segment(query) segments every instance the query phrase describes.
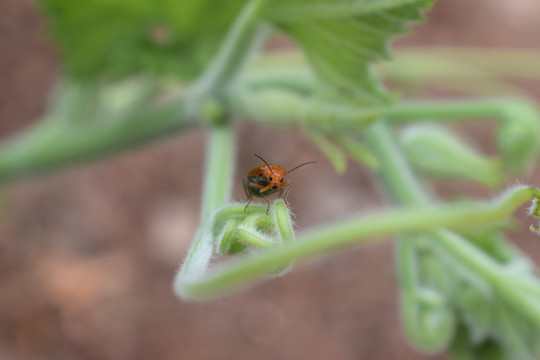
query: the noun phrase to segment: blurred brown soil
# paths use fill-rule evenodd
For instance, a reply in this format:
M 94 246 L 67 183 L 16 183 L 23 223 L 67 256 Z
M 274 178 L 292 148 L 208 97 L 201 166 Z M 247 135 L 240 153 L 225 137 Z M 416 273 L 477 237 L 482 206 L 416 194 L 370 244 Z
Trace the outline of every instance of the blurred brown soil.
M 445 359 L 444 355 L 432 356 L 419 353 L 409 345 L 400 328 L 391 241 L 351 249 L 299 266 L 285 277 L 269 280 L 209 303 L 182 303 L 171 292 L 172 278 L 191 241 L 198 219 L 204 136 L 199 130 L 110 158 L 11 185 L 5 189 L 0 222 L 0 359 L 81 359 L 85 360 L 190 359 Z M 383 208 L 384 202 L 374 177 L 352 162 L 345 176 L 336 175 L 326 160 L 299 132 L 238 124 L 238 179 L 258 161 L 251 155 L 258 152 L 274 162 L 290 166 L 306 160 L 319 159 L 319 167 L 295 174 L 295 186 L 289 198 L 295 210 L 298 231 L 316 224 Z M 60 67 L 57 54 L 44 38 L 44 22 L 29 0 L 1 0 L 0 13 L 0 137 L 4 138 L 28 125 L 42 113 Z M 539 4 L 533 0 L 507 2 L 452 0 L 440 0 L 424 25 L 417 26 L 413 35 L 398 41 L 397 45 L 453 45 L 540 48 Z M 539 260 L 540 245 L 525 227 L 512 235 L 517 244 Z M 479 189 L 466 183 L 437 186 L 443 196 L 462 193 L 477 195 Z M 491 141 L 484 125 L 470 125 L 468 129 L 480 148 L 490 150 Z M 239 180 L 235 185 L 235 198 L 244 199 Z M 539 169 L 521 180 L 534 184 Z M 538 88 L 530 87 L 531 96 L 539 97 Z

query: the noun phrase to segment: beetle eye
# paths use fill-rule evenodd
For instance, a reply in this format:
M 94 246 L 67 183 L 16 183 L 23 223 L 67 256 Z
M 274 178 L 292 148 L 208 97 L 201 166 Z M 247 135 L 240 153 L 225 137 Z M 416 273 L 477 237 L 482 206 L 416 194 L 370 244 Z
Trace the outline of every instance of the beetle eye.
M 272 181 L 273 179 L 273 177 L 271 175 L 269 178 L 269 181 Z
M 282 178 L 281 177 L 280 183 L 283 183 L 284 179 Z

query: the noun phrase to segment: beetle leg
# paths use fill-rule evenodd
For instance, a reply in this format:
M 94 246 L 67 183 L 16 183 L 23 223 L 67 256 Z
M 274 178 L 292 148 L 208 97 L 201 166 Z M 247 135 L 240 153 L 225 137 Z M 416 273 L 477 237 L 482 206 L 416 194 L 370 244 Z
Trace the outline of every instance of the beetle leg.
M 245 212 L 247 208 L 253 200 L 253 196 L 251 192 L 254 189 L 258 189 L 259 192 L 264 199 L 269 205 L 269 201 L 263 193 L 271 188 L 272 187 L 268 186 L 265 187 L 261 185 L 254 183 L 249 182 L 248 180 L 244 178 L 243 181 L 243 187 L 247 197 L 247 203 L 244 209 Z M 269 206 L 268 204 L 267 213 L 268 215 Z
M 271 189 L 271 185 L 268 185 L 268 186 L 260 188 L 259 191 L 259 192 L 264 199 L 267 203 L 267 207 L 266 214 L 268 215 L 270 207 L 270 202 L 266 196 L 264 194 L 267 190 Z
M 253 198 L 249 190 L 250 184 L 248 180 L 244 178 L 243 181 L 243 188 L 247 197 L 248 200 Z
M 250 191 L 250 184 L 248 180 L 244 178 L 243 181 L 243 186 L 245 193 L 247 197 L 247 202 L 245 206 L 244 210 L 245 212 L 253 199 L 253 197 Z
M 270 207 L 270 202 L 266 196 L 262 193 L 261 194 L 262 196 L 267 203 L 267 207 L 266 214 L 268 215 Z
M 290 186 L 288 187 L 287 188 L 283 197 L 283 199 L 286 205 L 288 206 L 287 197 L 288 194 L 291 188 Z
M 280 189 L 279 197 L 283 198 L 283 194 L 286 187 L 287 187 L 287 189 L 285 193 L 285 197 L 286 197 L 289 190 L 290 182 L 286 182 L 281 184 Z

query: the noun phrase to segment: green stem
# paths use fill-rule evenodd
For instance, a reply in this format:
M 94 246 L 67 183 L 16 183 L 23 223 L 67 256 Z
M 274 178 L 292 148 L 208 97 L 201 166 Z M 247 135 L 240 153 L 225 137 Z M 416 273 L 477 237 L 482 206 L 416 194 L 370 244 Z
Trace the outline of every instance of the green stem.
M 513 189 L 495 201 L 486 203 L 478 202 L 445 205 L 425 206 L 393 210 L 382 213 L 359 217 L 310 231 L 297 237 L 296 242 L 282 247 L 272 248 L 256 257 L 240 260 L 220 266 L 205 274 L 200 273 L 196 276 L 177 276 L 175 283 L 175 291 L 182 299 L 203 299 L 223 293 L 254 280 L 275 268 L 276 264 L 282 264 L 290 261 L 304 259 L 311 256 L 337 250 L 347 245 L 364 243 L 378 239 L 386 235 L 406 232 L 425 231 L 442 227 L 454 229 L 461 229 L 485 226 L 496 223 L 507 217 L 522 203 L 540 195 L 539 189 L 521 186 Z
M 406 102 L 397 104 L 384 110 L 388 122 L 394 124 L 429 121 L 433 122 L 466 120 L 471 117 L 484 118 L 494 117 L 501 120 L 496 135 L 497 144 L 502 154 L 502 168 L 506 171 L 511 172 L 522 171 L 528 168 L 536 159 L 540 151 L 540 124 L 538 112 L 533 104 L 524 99 L 511 98 L 501 99 L 489 98 L 481 100 L 476 100 L 433 102 Z
M 212 128 L 210 132 L 206 157 L 206 166 L 204 180 L 200 226 L 190 250 L 176 278 L 175 283 L 182 277 L 189 276 L 199 276 L 205 272 L 212 255 L 213 250 L 212 217 L 213 213 L 228 202 L 231 191 L 234 170 L 234 155 L 235 151 L 234 140 L 234 135 L 232 129 L 226 125 Z
M 153 139 L 175 133 L 187 129 L 195 124 L 194 119 L 181 115 L 184 108 L 184 102 L 180 101 L 173 103 L 154 107 L 138 113 L 132 113 L 121 119 L 110 119 L 115 121 L 88 122 L 73 124 L 67 124 L 62 122 L 42 121 L 14 138 L 4 141 L 0 146 L 0 182 L 15 178 L 52 170 L 61 167 L 76 163 L 101 157 L 148 142 Z
M 372 123 L 381 116 L 381 109 L 364 104 L 340 103 L 332 99 L 316 98 L 297 89 L 288 88 L 284 85 L 280 87 L 276 87 L 269 81 L 268 86 L 254 87 L 247 85 L 238 87 L 232 95 L 232 108 L 237 116 L 245 117 L 253 121 L 273 126 L 280 125 L 302 125 L 311 127 L 331 133 L 340 132 L 346 132 L 352 129 L 356 130 Z
M 457 78 L 461 81 L 468 80 L 472 78 L 499 78 L 503 77 L 510 78 L 527 79 L 540 78 L 540 70 L 537 65 L 540 61 L 540 52 L 529 49 L 523 50 L 515 49 L 496 49 L 457 47 L 437 47 L 421 48 L 406 48 L 395 51 L 394 55 L 395 61 L 381 65 L 383 73 L 387 73 L 393 77 L 406 80 L 412 79 L 421 80 L 425 78 L 440 79 L 445 77 L 452 78 Z
M 193 86 L 188 96 L 190 100 L 190 105 L 186 110 L 190 116 L 199 117 L 201 109 L 200 108 L 205 99 L 214 97 L 219 98 L 223 97 L 230 88 L 243 68 L 248 58 L 256 47 L 262 40 L 265 30 L 260 21 L 259 15 L 266 3 L 266 0 L 250 0 L 245 5 L 226 35 L 224 40 L 217 53 L 207 67 L 202 75 Z
M 398 142 L 382 120 L 368 128 L 364 134 L 365 141 L 369 148 L 376 156 L 381 165 L 378 169 L 379 174 L 383 180 L 394 202 L 401 204 L 412 205 L 416 205 L 420 204 L 425 205 L 430 203 L 430 197 L 424 188 L 420 185 L 398 146 Z
M 228 202 L 232 188 L 235 159 L 235 143 L 233 129 L 227 126 L 220 126 L 211 129 L 206 159 L 206 166 L 204 182 L 201 217 L 208 220 L 214 212 Z
M 294 232 L 289 210 L 284 200 L 282 199 L 277 199 L 274 203 L 273 213 L 275 218 L 275 222 L 277 226 L 279 232 L 279 236 L 281 241 L 281 245 L 288 245 L 293 243 L 294 239 Z
M 214 214 L 213 235 L 217 237 L 221 232 L 229 221 L 234 219 L 238 220 L 246 217 L 247 216 L 258 214 L 266 214 L 266 205 L 250 204 L 249 208 L 245 208 L 245 204 L 231 204 L 222 208 Z
M 192 277 L 201 276 L 205 271 L 213 252 L 213 232 L 212 225 L 213 213 L 228 202 L 232 184 L 234 157 L 234 140 L 232 131 L 228 126 L 215 125 L 211 132 L 207 156 L 201 216 L 201 223 L 193 244 L 180 270 L 175 279 L 175 289 L 179 288 L 178 284 L 185 277 Z M 197 118 L 200 114 L 202 101 L 206 100 L 214 96 L 220 97 L 231 86 L 244 64 L 258 38 L 260 21 L 258 16 L 266 0 L 251 0 L 244 7 L 227 34 L 224 41 L 217 54 L 193 88 L 188 96 L 187 114 Z
M 238 224 L 238 219 L 231 219 L 226 226 L 222 234 L 221 235 L 221 239 L 218 245 L 217 249 L 218 253 L 223 255 L 228 254 L 232 247 L 234 243 L 234 233 Z
M 462 87 L 472 80 L 479 80 L 486 81 L 492 79 L 508 78 L 527 79 L 527 80 L 540 78 L 540 70 L 537 65 L 540 61 L 540 51 L 512 49 L 449 47 L 424 47 L 393 49 L 392 54 L 393 61 L 376 63 L 376 71 L 389 78 L 409 82 L 419 82 L 429 80 L 448 81 L 448 79 L 456 79 L 463 83 Z M 306 61 L 299 49 L 276 50 L 257 61 L 257 69 L 264 69 L 278 66 L 282 68 L 294 66 L 299 68 L 306 67 Z
M 240 228 L 235 229 L 235 236 L 242 241 L 258 248 L 265 249 L 269 249 L 276 246 L 274 242 L 255 233 L 246 229 Z
M 443 101 L 407 101 L 399 102 L 383 110 L 388 123 L 392 124 L 429 121 L 467 121 L 473 118 L 496 118 L 503 119 L 517 117 L 513 115 L 518 113 L 524 107 L 535 107 L 532 104 L 522 99 L 514 98 L 488 98 L 484 99 L 464 100 L 451 101 L 447 100 Z

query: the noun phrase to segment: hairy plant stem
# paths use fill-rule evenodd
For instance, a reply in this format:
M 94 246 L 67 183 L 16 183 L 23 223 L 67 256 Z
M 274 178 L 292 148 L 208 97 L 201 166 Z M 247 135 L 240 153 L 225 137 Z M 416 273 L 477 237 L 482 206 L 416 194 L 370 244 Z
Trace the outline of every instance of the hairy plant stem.
M 233 130 L 227 126 L 216 126 L 210 130 L 206 155 L 204 181 L 200 225 L 190 250 L 177 276 L 175 281 L 182 277 L 191 276 L 201 276 L 205 271 L 210 261 L 213 252 L 212 233 L 212 225 L 213 213 L 228 202 L 232 187 L 234 168 L 234 157 L 235 151 Z
M 196 277 L 204 274 L 213 254 L 213 215 L 217 210 L 228 202 L 232 186 L 232 180 L 234 165 L 234 155 L 235 151 L 233 131 L 224 120 L 229 120 L 228 115 L 219 113 L 213 118 L 209 119 L 213 125 L 210 135 L 206 161 L 200 225 L 191 248 L 175 279 L 174 290 L 181 296 L 178 284 L 184 278 Z M 246 60 L 251 53 L 259 35 L 258 27 L 261 25 L 258 16 L 266 0 L 251 0 L 244 7 L 227 34 L 224 41 L 209 66 L 190 91 L 187 96 L 188 105 L 186 109 L 187 116 L 200 117 L 202 102 L 214 96 L 219 96 L 231 86 Z
M 315 229 L 297 236 L 295 243 L 267 250 L 256 257 L 242 259 L 217 266 L 209 272 L 195 276 L 177 276 L 175 283 L 175 291 L 180 298 L 192 300 L 203 299 L 222 294 L 253 281 L 273 270 L 277 264 L 284 264 L 291 261 L 304 260 L 314 255 L 338 250 L 348 245 L 365 243 L 378 240 L 387 235 L 410 232 L 427 231 L 438 228 L 458 229 L 477 228 L 497 223 L 506 218 L 521 204 L 536 197 L 540 197 L 540 192 L 534 188 L 522 186 L 513 189 L 492 202 L 473 202 L 467 203 L 408 207 L 365 216 L 360 216 Z
M 366 129 L 364 135 L 365 141 L 373 153 L 377 156 L 378 160 L 381 165 L 378 170 L 379 175 L 383 181 L 388 192 L 394 202 L 398 204 L 409 205 L 426 205 L 431 203 L 430 197 L 425 188 L 421 186 L 408 164 L 397 144 L 397 140 L 389 130 L 387 126 L 382 120 Z

